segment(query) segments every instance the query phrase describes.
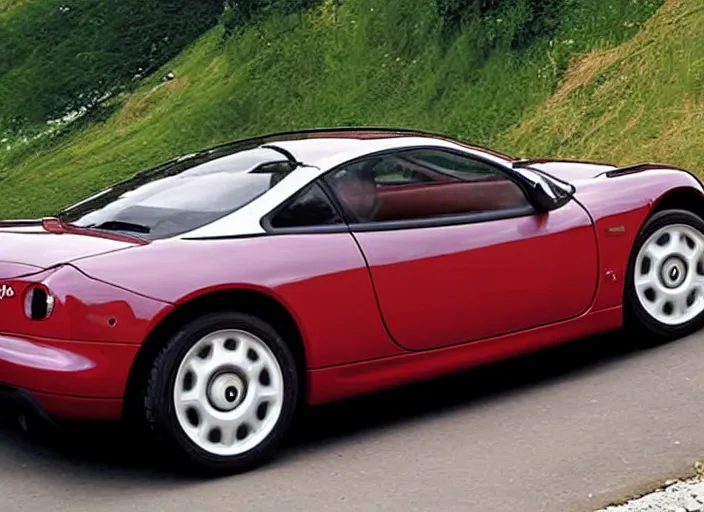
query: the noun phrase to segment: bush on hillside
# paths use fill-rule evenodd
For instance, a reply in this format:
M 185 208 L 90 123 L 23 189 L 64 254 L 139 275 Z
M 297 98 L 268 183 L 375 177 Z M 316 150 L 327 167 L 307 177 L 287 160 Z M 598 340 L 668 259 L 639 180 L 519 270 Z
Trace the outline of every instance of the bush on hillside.
M 482 26 L 485 33 L 484 39 L 486 43 L 497 45 L 505 44 L 512 48 L 524 48 L 530 45 L 538 37 L 551 35 L 557 27 L 561 16 L 564 0 L 437 0 L 438 11 L 446 23 L 446 27 L 453 31 L 465 24 L 473 24 Z
M 223 0 L 122 0 L 118 2 L 105 0 L 33 0 L 17 8 L 0 25 L 0 132 L 46 121 L 84 106 L 91 106 L 105 93 L 127 85 L 135 74 L 146 75 L 165 63 L 201 34 L 216 24 L 223 7 Z
M 284 14 L 289 14 L 307 9 L 315 5 L 319 0 L 225 0 L 225 11 L 222 17 L 222 22 L 225 28 L 226 35 L 231 35 L 234 31 L 255 21 L 271 13 Z
M 503 36 L 508 35 L 508 43 L 513 47 L 524 48 L 541 35 L 548 35 L 554 31 L 560 18 L 561 10 L 564 0 L 436 0 L 438 11 L 448 28 L 455 30 L 462 24 L 482 21 L 490 23 L 500 19 L 504 26 L 488 28 L 487 40 L 507 39 Z M 288 14 L 307 9 L 315 5 L 320 0 L 225 0 L 225 10 L 222 19 L 227 37 L 237 29 L 243 27 L 271 13 Z M 345 0 L 334 0 L 342 5 Z

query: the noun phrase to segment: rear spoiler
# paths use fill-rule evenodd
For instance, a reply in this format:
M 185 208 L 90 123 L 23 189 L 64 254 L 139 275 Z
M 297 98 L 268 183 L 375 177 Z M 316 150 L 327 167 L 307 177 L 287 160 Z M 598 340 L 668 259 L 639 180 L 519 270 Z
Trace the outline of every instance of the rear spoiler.
M 545 158 L 543 159 L 523 159 L 512 161 L 510 165 L 514 168 L 527 168 L 533 165 L 537 164 L 560 163 L 569 163 L 578 164 L 606 166 L 613 165 L 605 162 L 586 160 L 564 159 L 551 159 Z
M 607 177 L 612 178 L 641 172 L 649 170 L 654 170 L 663 169 L 683 171 L 692 174 L 689 170 L 679 167 L 666 164 L 650 163 L 644 162 L 646 163 L 639 163 L 621 167 L 602 173 Z

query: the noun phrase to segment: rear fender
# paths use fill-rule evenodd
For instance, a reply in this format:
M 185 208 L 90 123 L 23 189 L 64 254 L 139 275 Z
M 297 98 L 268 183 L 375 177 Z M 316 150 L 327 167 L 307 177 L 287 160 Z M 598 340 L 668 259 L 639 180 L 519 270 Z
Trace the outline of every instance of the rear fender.
M 208 294 L 239 290 L 259 293 L 277 302 L 294 320 L 303 339 L 307 364 L 310 368 L 344 364 L 372 358 L 394 355 L 402 351 L 389 337 L 382 321 L 366 262 L 357 244 L 348 232 L 319 234 L 294 234 L 207 240 L 172 240 L 80 261 L 76 264 L 84 273 L 97 279 L 173 305 L 181 306 Z
M 140 344 L 157 320 L 174 308 L 170 304 L 142 296 L 115 286 L 90 278 L 71 265 L 62 265 L 39 273 L 0 282 L 0 288 L 12 289 L 12 296 L 0 299 L 0 332 L 75 341 L 127 343 Z M 29 291 L 36 286 L 44 287 L 53 298 L 53 309 L 47 319 L 31 320 L 25 312 L 25 299 Z

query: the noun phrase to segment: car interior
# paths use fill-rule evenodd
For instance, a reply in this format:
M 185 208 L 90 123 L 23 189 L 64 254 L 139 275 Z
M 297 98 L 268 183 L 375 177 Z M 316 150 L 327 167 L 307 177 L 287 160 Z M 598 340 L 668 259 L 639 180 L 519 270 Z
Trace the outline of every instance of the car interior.
M 429 218 L 441 216 L 519 208 L 530 204 L 522 189 L 514 182 L 482 163 L 477 169 L 481 172 L 449 171 L 438 166 L 431 166 L 400 156 L 374 159 L 364 163 L 362 168 L 353 169 L 354 179 L 374 181 L 374 187 L 364 188 L 368 192 L 373 190 L 376 197 L 376 211 L 372 220 L 377 222 Z M 356 206 L 348 204 L 354 213 Z

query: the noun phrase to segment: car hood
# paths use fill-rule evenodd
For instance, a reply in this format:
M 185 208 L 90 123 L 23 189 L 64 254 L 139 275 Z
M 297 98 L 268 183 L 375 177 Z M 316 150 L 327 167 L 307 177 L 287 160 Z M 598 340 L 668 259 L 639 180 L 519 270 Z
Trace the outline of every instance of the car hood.
M 88 230 L 56 229 L 41 223 L 29 225 L 18 222 L 15 226 L 9 221 L 3 221 L 0 225 L 0 279 L 9 279 L 31 274 L 59 265 L 85 258 L 125 249 L 143 243 L 130 237 Z
M 525 162 L 523 165 L 542 172 L 560 180 L 575 184 L 577 182 L 594 178 L 603 173 L 617 169 L 615 165 L 591 162 L 573 161 L 551 160 L 537 160 L 535 161 Z

